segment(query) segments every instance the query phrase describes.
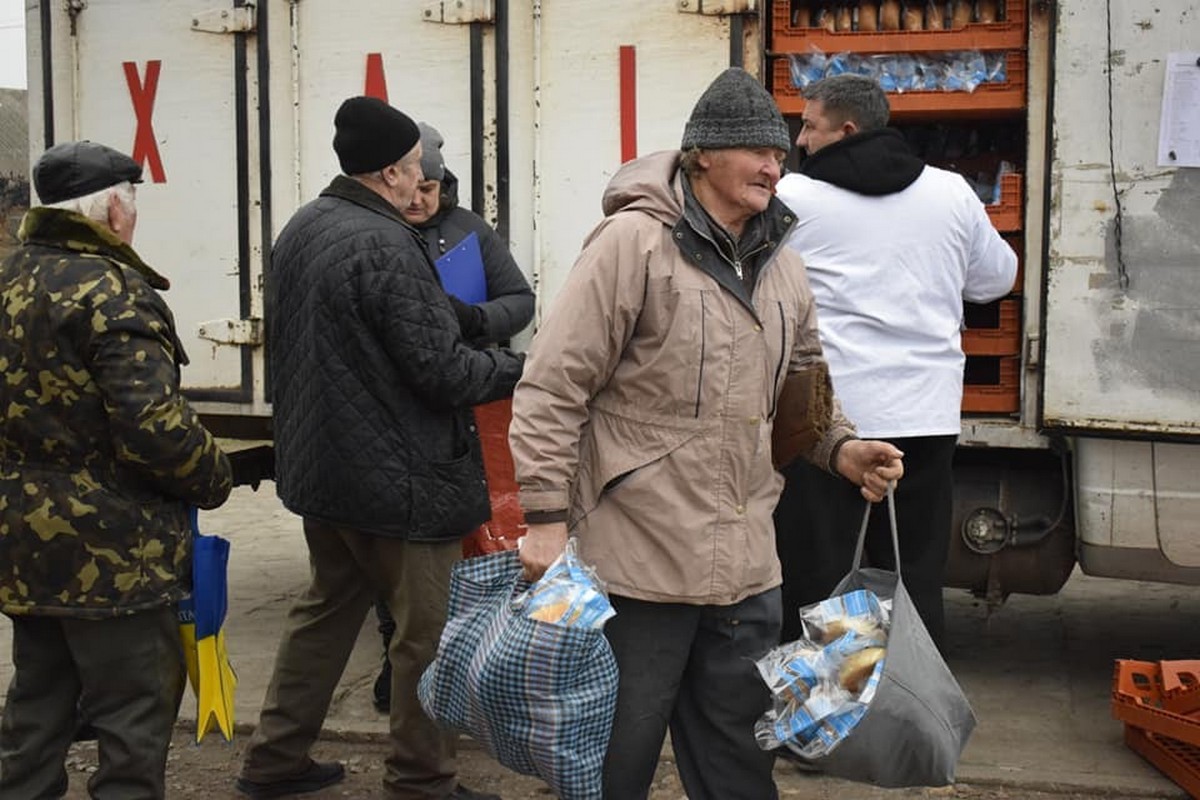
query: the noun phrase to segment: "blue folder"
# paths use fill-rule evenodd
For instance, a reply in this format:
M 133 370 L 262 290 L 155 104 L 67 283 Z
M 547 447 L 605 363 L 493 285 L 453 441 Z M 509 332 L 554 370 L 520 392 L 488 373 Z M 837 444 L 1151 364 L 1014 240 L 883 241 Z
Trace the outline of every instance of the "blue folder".
M 465 239 L 437 259 L 436 266 L 445 291 L 466 303 L 481 303 L 487 301 L 487 285 L 478 238 L 475 232 L 471 232 Z

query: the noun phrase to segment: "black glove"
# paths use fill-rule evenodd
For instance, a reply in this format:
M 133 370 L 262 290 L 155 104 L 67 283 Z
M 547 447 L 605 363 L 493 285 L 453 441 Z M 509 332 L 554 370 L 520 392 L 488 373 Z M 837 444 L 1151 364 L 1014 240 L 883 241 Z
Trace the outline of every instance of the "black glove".
M 483 311 L 479 306 L 463 302 L 453 295 L 447 295 L 451 305 L 457 317 L 463 340 L 473 340 L 479 338 L 485 333 L 484 316 Z

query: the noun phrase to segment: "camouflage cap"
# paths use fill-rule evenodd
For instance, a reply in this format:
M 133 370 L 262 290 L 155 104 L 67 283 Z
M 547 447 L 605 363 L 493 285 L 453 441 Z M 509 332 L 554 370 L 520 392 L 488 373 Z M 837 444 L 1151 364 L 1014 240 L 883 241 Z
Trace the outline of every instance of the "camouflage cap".
M 142 167 L 126 154 L 100 144 L 84 140 L 59 144 L 48 149 L 34 165 L 32 175 L 34 187 L 42 203 L 49 204 L 84 196 L 126 181 L 136 183 L 141 181 Z

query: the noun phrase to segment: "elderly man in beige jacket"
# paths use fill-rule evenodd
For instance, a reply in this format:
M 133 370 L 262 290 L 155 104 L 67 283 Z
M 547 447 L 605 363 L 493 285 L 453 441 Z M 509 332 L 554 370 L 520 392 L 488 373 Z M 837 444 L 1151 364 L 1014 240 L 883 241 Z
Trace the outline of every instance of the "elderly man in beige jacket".
M 812 297 L 800 258 L 781 246 L 795 219 L 773 195 L 791 136 L 771 96 L 745 71 L 729 68 L 701 96 L 685 128 L 681 150 L 657 153 L 628 163 L 614 177 L 603 198 L 605 218 L 594 230 L 534 342 L 516 394 L 510 440 L 529 530 L 520 554 L 528 576 L 536 577 L 562 552 L 570 530 L 578 537 L 580 553 L 606 583 L 617 614 L 605 629 L 621 670 L 617 707 L 604 773 L 605 797 L 622 800 L 646 798 L 668 726 L 685 790 L 690 800 L 769 800 L 776 797 L 771 754 L 758 750 L 752 728 L 770 700 L 753 664 L 777 642 L 782 614 L 772 516 L 783 482 L 772 461 L 772 430 L 788 376 L 825 375 Z M 861 486 L 865 498 L 876 501 L 903 472 L 900 451 L 888 444 L 860 439 L 832 401 L 804 456 Z

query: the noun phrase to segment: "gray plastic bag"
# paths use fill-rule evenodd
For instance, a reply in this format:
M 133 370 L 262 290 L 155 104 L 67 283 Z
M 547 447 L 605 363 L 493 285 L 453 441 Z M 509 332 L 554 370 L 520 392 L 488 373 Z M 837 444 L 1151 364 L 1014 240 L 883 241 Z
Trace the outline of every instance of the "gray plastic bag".
M 870 509 L 869 504 L 859 535 L 853 568 L 831 594 L 835 596 L 859 589 L 868 589 L 883 599 L 892 598 L 892 615 L 882 676 L 875 695 L 862 719 L 829 753 L 810 761 L 826 774 L 884 787 L 937 786 L 953 784 L 957 762 L 977 721 L 966 698 L 929 635 L 904 586 L 899 572 L 860 567 Z M 888 507 L 896 564 L 900 563 L 894 500 L 889 490 Z

